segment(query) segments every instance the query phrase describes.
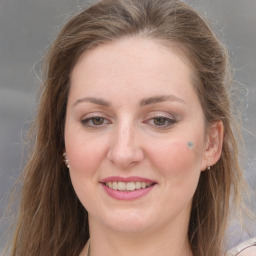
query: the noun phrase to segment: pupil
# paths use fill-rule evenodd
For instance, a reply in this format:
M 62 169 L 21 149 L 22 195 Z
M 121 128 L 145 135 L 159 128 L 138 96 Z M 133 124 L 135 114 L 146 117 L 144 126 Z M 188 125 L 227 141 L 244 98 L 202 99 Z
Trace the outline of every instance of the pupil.
M 158 117 L 160 118 L 155 118 L 154 121 L 155 124 L 158 125 L 164 125 L 166 120 L 164 119 L 166 118 L 164 118 Z
M 97 117 L 93 119 L 93 124 L 96 125 L 101 125 L 103 122 L 103 118 L 99 117 Z

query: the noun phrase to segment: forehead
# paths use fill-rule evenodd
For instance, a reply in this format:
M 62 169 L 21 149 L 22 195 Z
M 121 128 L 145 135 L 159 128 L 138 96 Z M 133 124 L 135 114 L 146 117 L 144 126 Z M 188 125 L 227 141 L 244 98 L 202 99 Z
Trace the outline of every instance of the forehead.
M 194 68 L 191 62 L 187 56 L 186 51 L 180 44 L 172 42 L 168 42 L 164 40 L 146 37 L 133 36 L 135 37 L 126 37 L 122 38 L 109 42 L 104 43 L 96 46 L 88 50 L 81 55 L 76 64 L 71 74 L 73 74 L 76 67 L 80 65 L 86 58 L 88 61 L 93 61 L 98 66 L 99 62 L 103 63 L 104 57 L 114 58 L 115 60 L 112 59 L 114 65 L 120 56 L 124 60 L 126 57 L 126 63 L 129 64 L 128 59 L 129 57 L 133 58 L 129 60 L 133 62 L 145 59 L 148 61 L 148 65 L 152 65 L 156 60 L 160 58 L 160 61 L 163 61 L 163 55 L 168 55 L 172 54 L 172 56 L 176 55 L 185 65 L 189 67 L 192 71 Z M 151 59 L 154 62 L 150 62 Z
M 130 93 L 134 94 L 134 89 L 157 94 L 159 89 L 166 90 L 175 89 L 177 94 L 180 91 L 191 93 L 193 81 L 193 69 L 189 61 L 183 52 L 179 48 L 174 45 L 167 45 L 157 40 L 145 38 L 124 38 L 113 42 L 96 47 L 84 53 L 75 66 L 71 74 L 71 95 L 75 91 L 80 91 L 88 92 L 93 91 L 101 94 L 101 90 L 112 89 L 116 91 L 126 88 L 126 93 Z

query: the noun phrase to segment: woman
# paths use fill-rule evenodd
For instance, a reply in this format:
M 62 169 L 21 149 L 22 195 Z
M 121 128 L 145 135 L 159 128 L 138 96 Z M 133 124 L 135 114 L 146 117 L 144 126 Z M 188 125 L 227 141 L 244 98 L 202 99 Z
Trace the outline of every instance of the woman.
M 38 115 L 33 128 L 34 147 L 24 171 L 20 210 L 11 255 L 86 255 L 90 256 L 109 255 L 151 255 L 216 256 L 225 255 L 225 233 L 231 209 L 229 203 L 232 199 L 234 209 L 239 203 L 243 180 L 238 161 L 238 153 L 235 129 L 230 100 L 230 82 L 226 51 L 204 20 L 193 10 L 182 2 L 174 0 L 104 0 L 80 13 L 67 23 L 58 36 L 47 57 L 45 80 L 39 104 Z

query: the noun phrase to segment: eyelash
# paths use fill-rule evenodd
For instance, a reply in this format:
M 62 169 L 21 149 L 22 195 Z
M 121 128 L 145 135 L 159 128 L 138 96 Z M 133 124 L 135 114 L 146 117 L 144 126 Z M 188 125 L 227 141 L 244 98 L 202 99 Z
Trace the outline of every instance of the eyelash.
M 157 129 L 167 129 L 174 125 L 176 122 L 176 120 L 174 119 L 159 115 L 160 116 L 155 116 L 144 121 L 143 123 L 148 124 L 151 126 L 152 126 Z M 101 128 L 106 125 L 109 124 L 111 124 L 111 121 L 110 121 L 104 117 L 99 115 L 100 116 L 95 116 L 86 118 L 82 120 L 81 121 L 82 125 L 89 128 Z M 101 123 L 95 124 L 95 121 Z M 159 124 L 156 124 L 156 122 L 159 122 Z
M 95 128 L 99 128 L 107 124 L 110 124 L 111 122 L 105 118 L 101 116 L 92 116 L 94 117 L 89 117 L 82 120 L 81 121 L 81 122 L 83 126 Z M 103 122 L 99 124 L 92 123 L 95 121 L 97 121 L 98 118 L 99 119 Z
M 147 123 L 151 125 L 152 126 L 153 126 L 158 129 L 167 129 L 169 128 L 176 123 L 176 120 L 174 119 L 163 116 L 156 116 L 152 118 L 151 118 L 144 122 L 145 123 Z M 156 124 L 157 118 L 159 122 L 160 120 L 160 123 L 164 123 L 162 124 Z

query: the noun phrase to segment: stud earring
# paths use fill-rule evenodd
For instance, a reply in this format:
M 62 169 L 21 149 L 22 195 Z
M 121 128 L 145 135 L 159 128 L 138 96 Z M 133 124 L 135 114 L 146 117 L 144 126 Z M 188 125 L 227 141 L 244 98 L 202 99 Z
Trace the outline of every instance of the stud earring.
M 66 163 L 67 168 L 70 168 L 69 161 L 67 158 L 66 153 L 65 151 L 63 154 L 65 165 Z
M 209 166 L 208 165 L 207 170 L 210 171 L 211 167 Z

